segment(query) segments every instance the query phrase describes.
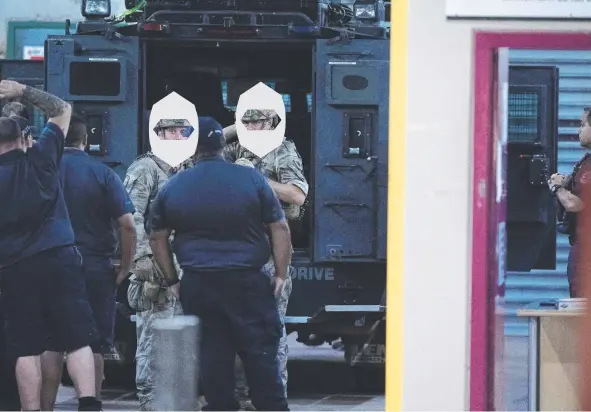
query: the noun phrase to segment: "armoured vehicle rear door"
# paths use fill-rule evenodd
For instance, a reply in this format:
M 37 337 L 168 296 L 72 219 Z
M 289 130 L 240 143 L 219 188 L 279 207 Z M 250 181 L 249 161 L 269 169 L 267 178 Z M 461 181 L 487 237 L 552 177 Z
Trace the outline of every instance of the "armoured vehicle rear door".
M 13 80 L 23 84 L 42 89 L 44 89 L 44 62 L 41 60 L 6 60 L 0 59 L 0 80 Z M 28 110 L 32 121 L 32 125 L 36 126 L 37 132 L 41 130 L 45 122 L 45 116 L 39 109 L 29 104 Z M 7 102 L 0 102 L 0 110 L 2 105 Z
M 86 119 L 89 139 L 88 154 L 110 166 L 123 178 L 126 170 L 138 154 L 138 145 L 140 138 L 138 129 L 139 119 L 139 79 L 140 68 L 139 39 L 135 37 L 114 37 L 110 39 L 102 35 L 49 36 L 46 42 L 46 87 L 48 91 L 72 103 L 75 112 Z
M 558 71 L 557 67 L 517 66 L 510 66 L 509 72 L 508 119 L 508 137 L 507 148 L 508 152 L 507 185 L 507 269 L 513 271 L 529 271 L 533 269 L 556 269 L 556 208 L 547 185 L 548 178 L 557 169 L 558 107 Z
M 315 75 L 313 122 L 313 169 L 314 205 L 313 232 L 315 236 L 312 257 L 314 261 L 370 262 L 383 260 L 386 256 L 388 139 L 389 51 L 389 40 L 356 39 L 350 42 L 333 43 L 329 40 L 317 40 L 315 50 Z

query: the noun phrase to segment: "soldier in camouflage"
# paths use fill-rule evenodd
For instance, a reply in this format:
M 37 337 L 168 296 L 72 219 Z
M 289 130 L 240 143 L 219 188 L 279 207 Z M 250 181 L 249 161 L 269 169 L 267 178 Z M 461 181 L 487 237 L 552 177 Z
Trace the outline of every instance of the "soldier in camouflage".
M 281 202 L 287 219 L 293 220 L 299 218 L 301 208 L 307 197 L 309 186 L 304 176 L 302 161 L 294 143 L 286 139 L 279 147 L 262 158 L 258 157 L 237 142 L 231 143 L 226 146 L 223 153 L 226 161 L 257 168 L 266 176 L 270 185 Z M 247 110 L 241 119 L 247 130 L 272 130 L 276 127 L 280 120 L 274 110 Z M 254 410 L 248 398 L 248 388 L 242 364 L 237 356 L 236 363 L 236 378 L 237 386 L 236 390 L 241 406 L 245 409 Z M 278 353 L 281 377 L 287 394 L 287 360 L 288 356 L 287 335 L 284 326 L 283 335 L 280 341 Z M 291 265 L 288 271 L 290 275 L 286 280 L 282 295 L 277 299 L 278 309 L 283 322 L 287 309 L 288 302 L 292 289 L 292 280 L 295 270 Z M 263 272 L 273 279 L 275 269 L 272 257 L 263 268 Z M 232 139 L 234 130 L 224 129 L 226 140 Z
M 149 230 L 146 226 L 148 221 L 147 216 L 151 203 L 155 198 L 158 192 L 172 175 L 193 166 L 192 160 L 188 160 L 179 166 L 174 168 L 150 152 L 138 157 L 129 167 L 124 181 L 124 185 L 136 210 L 134 217 L 137 239 L 136 252 L 127 296 L 130 305 L 136 312 L 137 347 L 136 354 L 136 383 L 141 411 L 155 410 L 154 401 L 154 384 L 152 351 L 153 333 L 152 325 L 155 319 L 171 317 L 182 312 L 177 300 L 171 290 L 166 286 L 163 275 L 155 261 L 149 243 Z M 168 125 L 158 125 L 164 128 L 157 130 L 166 138 L 175 139 L 177 125 L 172 126 L 172 132 L 168 131 Z M 181 270 L 175 259 L 175 264 L 179 274 Z
M 155 125 L 155 131 L 159 138 L 163 140 L 184 140 L 187 138 L 185 134 L 185 130 L 192 127 L 190 123 L 185 119 L 162 119 Z

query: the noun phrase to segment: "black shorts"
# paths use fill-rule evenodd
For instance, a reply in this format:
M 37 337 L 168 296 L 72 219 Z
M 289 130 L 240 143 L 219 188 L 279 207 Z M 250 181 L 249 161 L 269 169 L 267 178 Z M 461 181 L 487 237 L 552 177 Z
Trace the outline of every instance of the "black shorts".
M 69 246 L 48 250 L 0 271 L 0 285 L 5 313 L 7 345 L 8 355 L 13 358 L 38 355 L 49 349 L 47 345 L 47 336 L 53 336 L 56 345 L 66 351 L 73 351 L 94 343 L 98 337 L 87 294 L 81 255 L 75 247 Z
M 117 291 L 116 278 L 117 273 L 114 265 L 111 259 L 107 258 L 93 257 L 84 257 L 84 267 L 87 292 L 95 323 L 98 331 L 99 339 L 91 345 L 93 352 L 99 354 L 103 354 L 110 353 L 113 342 L 114 330 L 116 311 L 116 295 Z

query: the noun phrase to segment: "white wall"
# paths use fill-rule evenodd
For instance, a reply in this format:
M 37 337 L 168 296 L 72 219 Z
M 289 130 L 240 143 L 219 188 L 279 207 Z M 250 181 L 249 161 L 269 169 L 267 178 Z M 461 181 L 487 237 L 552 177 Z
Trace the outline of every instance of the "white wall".
M 6 40 L 7 24 L 8 20 L 33 21 L 53 21 L 62 22 L 69 18 L 74 21 L 81 18 L 80 10 L 81 4 L 81 0 L 0 0 L 0 49 L 4 49 Z M 112 10 L 113 14 L 118 14 L 125 10 L 124 4 L 124 0 L 112 0 Z
M 404 373 L 403 410 L 469 410 L 469 365 L 471 261 L 472 155 L 473 29 L 504 30 L 589 30 L 589 23 L 539 22 L 493 22 L 445 21 L 445 0 L 409 0 L 409 36 L 406 183 L 404 310 L 405 314 L 404 337 Z

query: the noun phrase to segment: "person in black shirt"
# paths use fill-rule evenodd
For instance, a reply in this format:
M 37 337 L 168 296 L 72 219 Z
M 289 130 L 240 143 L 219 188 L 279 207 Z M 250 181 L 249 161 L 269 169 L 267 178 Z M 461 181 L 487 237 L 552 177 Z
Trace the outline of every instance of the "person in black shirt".
M 6 339 L 4 328 L 4 316 L 0 303 L 0 400 L 0 410 L 21 410 L 20 405 L 18 391 L 15 374 L 15 364 L 16 360 L 8 357 L 6 351 Z M 32 146 L 33 140 L 30 131 L 31 129 L 28 123 L 29 117 L 27 107 L 21 103 L 17 102 L 9 102 L 2 107 L 2 117 L 10 117 L 17 122 L 26 141 L 27 148 Z M 0 292 L 0 300 L 1 298 L 1 290 Z
M 180 286 L 180 300 L 185 314 L 198 316 L 201 321 L 201 365 L 203 377 L 203 391 L 207 404 L 204 410 L 239 410 L 239 405 L 234 395 L 235 381 L 234 365 L 236 354 L 241 357 L 250 386 L 252 402 L 257 410 L 289 410 L 279 370 L 277 353 L 282 327 L 274 294 L 279 295 L 284 284 L 291 255 L 290 233 L 280 202 L 262 174 L 258 170 L 226 162 L 221 156 L 224 142 L 222 127 L 213 118 L 199 118 L 199 134 L 195 167 L 168 180 L 154 201 L 151 211 L 151 228 L 150 243 L 155 258 L 170 285 L 178 292 L 179 280 L 174 268 L 168 241 L 170 233 L 174 230 L 174 252 L 183 271 L 183 277 Z M 262 272 L 263 265 L 268 262 L 271 252 L 267 229 L 271 235 L 273 256 L 277 270 L 273 286 Z
M 83 258 L 87 292 L 100 339 L 90 346 L 94 352 L 96 396 L 100 397 L 104 367 L 104 355 L 110 352 L 113 342 L 114 327 L 116 311 L 116 297 L 117 287 L 129 274 L 135 249 L 135 231 L 133 217 L 135 209 L 118 175 L 110 168 L 101 162 L 93 160 L 84 150 L 87 144 L 87 127 L 83 119 L 73 114 L 66 138 L 64 153 L 59 172 L 60 181 L 76 241 L 76 245 Z M 63 358 L 61 348 L 55 347 L 50 338 L 49 351 L 43 355 L 43 389 L 41 406 L 43 410 L 53 410 L 63 367 Z M 118 239 L 115 224 L 119 226 L 121 234 L 121 264 L 117 262 Z
M 68 370 L 75 384 L 79 398 L 79 410 L 101 410 L 101 403 L 95 396 L 94 362 L 90 344 L 98 337 L 86 293 L 81 256 L 75 246 L 74 235 L 68 216 L 59 181 L 58 170 L 71 115 L 71 106 L 59 98 L 43 91 L 11 81 L 3 80 L 0 84 L 0 99 L 10 100 L 21 97 L 44 110 L 49 119 L 37 142 L 25 152 L 26 144 L 17 121 L 9 118 L 0 118 L 0 226 L 0 288 L 2 292 L 9 355 L 16 358 L 16 374 L 22 410 L 39 410 L 42 379 L 40 355 L 47 349 L 46 338 L 48 334 L 55 336 L 56 342 L 68 352 L 67 359 Z

